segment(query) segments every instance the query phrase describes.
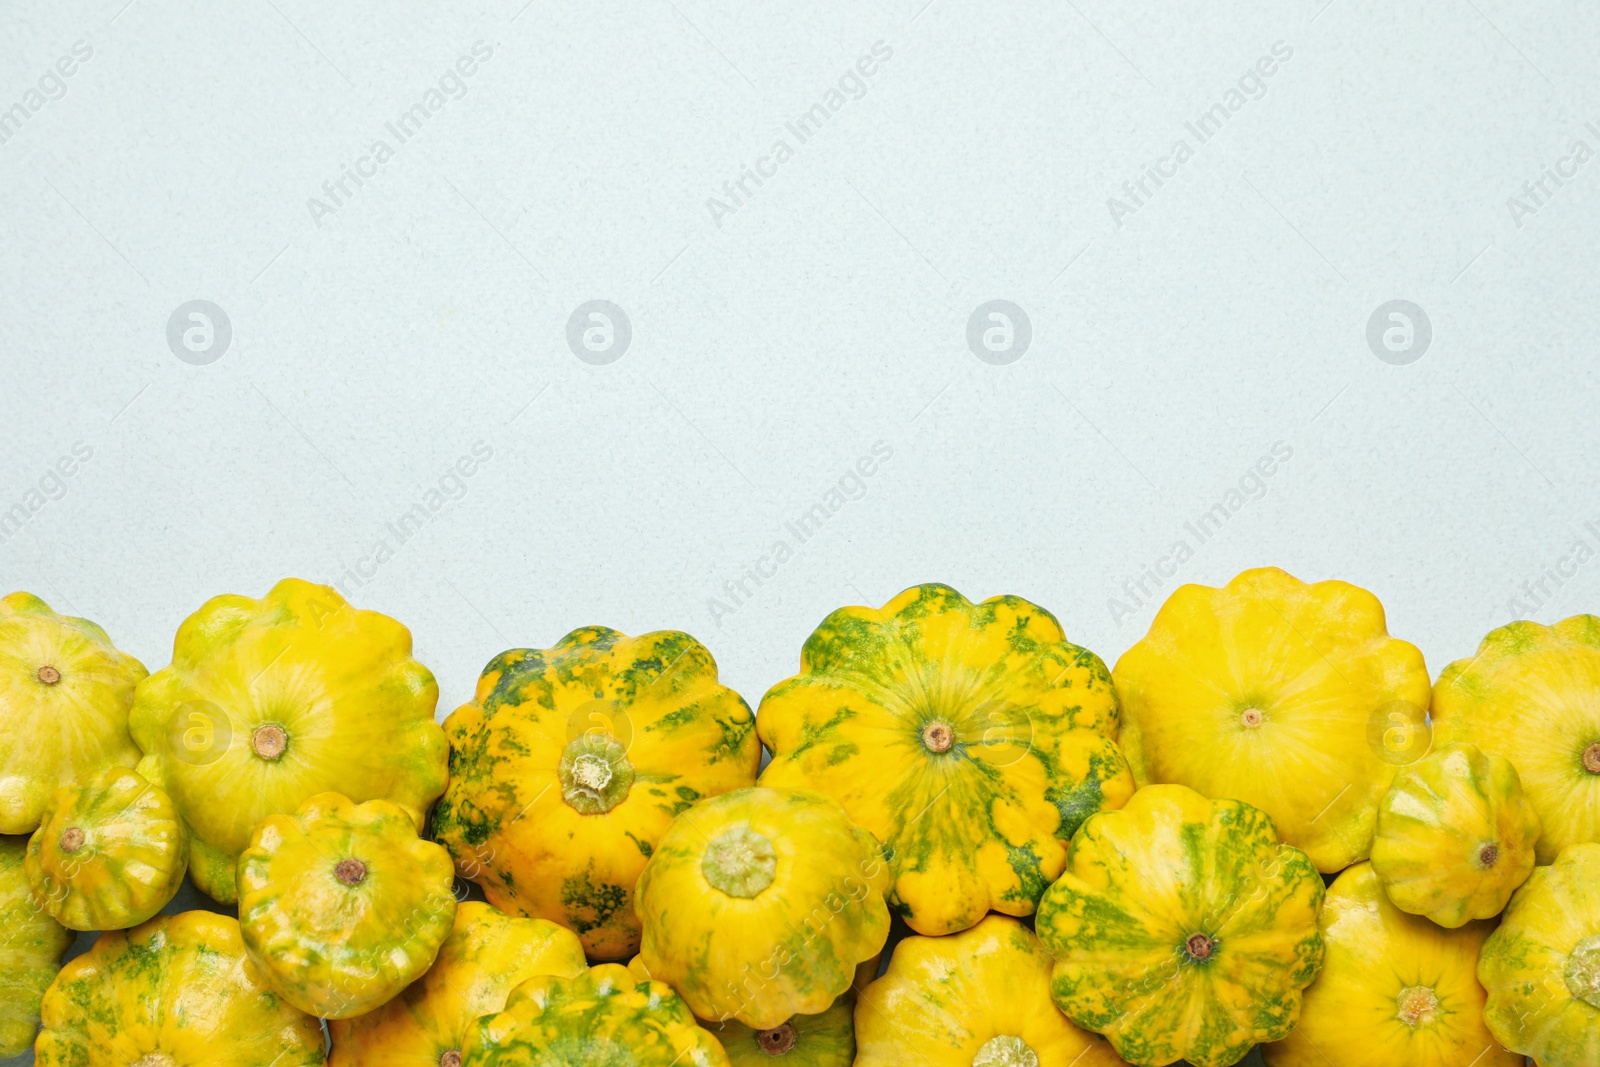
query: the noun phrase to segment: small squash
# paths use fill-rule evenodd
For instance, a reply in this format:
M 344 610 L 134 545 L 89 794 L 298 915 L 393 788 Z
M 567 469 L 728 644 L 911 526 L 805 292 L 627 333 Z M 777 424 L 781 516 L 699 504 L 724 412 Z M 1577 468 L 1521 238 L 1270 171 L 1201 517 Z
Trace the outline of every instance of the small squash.
M 1075 835 L 1066 872 L 1044 895 L 1037 918 L 1037 934 L 1056 957 L 1052 984 L 1055 1003 L 1078 1025 L 1105 1035 L 1124 1059 L 1141 1067 L 1160 1067 L 1182 1058 L 1199 1067 L 1227 1067 L 1241 1059 L 1255 1043 L 1282 1039 L 1296 1023 L 1302 992 L 1323 965 L 1324 941 L 1316 922 L 1324 891 L 1323 880 L 1303 852 L 1279 842 L 1271 819 L 1260 810 L 1235 800 L 1209 800 L 1185 786 L 1164 785 L 1141 788 L 1122 810 L 1093 816 Z
M 203 1064 L 207 1067 L 310 1067 L 324 1063 L 324 1037 L 318 1020 L 297 1010 L 273 993 L 247 955 L 236 920 L 201 910 L 173 916 L 161 915 L 131 930 L 102 933 L 90 951 L 67 964 L 43 998 L 43 1029 L 35 1047 L 36 1067 L 175 1067 L 180 1064 Z
M 1527 621 L 1512 622 L 1487 634 L 1474 657 L 1450 663 L 1441 674 L 1433 694 L 1434 726 L 1442 741 L 1464 741 L 1512 761 L 1543 828 L 1536 850 L 1538 864 L 1548 864 L 1569 844 L 1600 840 L 1600 615 L 1578 615 L 1549 626 Z
M 1338 580 L 1306 584 L 1274 567 L 1243 571 L 1222 589 L 1190 584 L 1179 587 L 1158 611 L 1147 634 L 1120 658 L 1113 672 L 1124 713 L 1122 743 L 1138 783 L 1180 783 L 1208 796 L 1240 799 L 1270 814 L 1284 841 L 1304 851 L 1323 872 L 1336 872 L 1368 855 L 1376 827 L 1376 809 L 1400 766 L 1426 753 L 1430 679 L 1420 650 L 1387 634 L 1382 605 L 1370 592 Z
M 352 1019 L 330 1021 L 333 1049 L 329 1067 L 359 1067 L 381 1064 L 385 1067 L 458 1067 L 464 1041 L 477 1018 L 503 1011 L 510 990 L 533 976 L 550 974 L 572 978 L 588 967 L 579 940 L 574 933 L 548 920 L 510 917 L 485 903 L 470 901 L 458 905 L 452 930 L 427 973 L 382 1007 Z
M 874 957 L 858 965 L 852 987 L 823 1012 L 812 1015 L 796 1015 L 775 1027 L 759 1030 L 732 1019 L 716 1022 L 698 1021 L 715 1036 L 728 1054 L 732 1067 L 771 1067 L 771 1057 L 784 1056 L 783 1067 L 852 1067 L 856 1050 L 853 1022 L 853 1009 L 858 992 L 875 978 L 880 957 Z M 626 966 L 636 979 L 649 980 L 651 976 L 641 957 L 635 955 Z
M 32 1046 L 39 1024 L 41 999 L 58 972 L 61 957 L 71 943 L 73 935 L 43 910 L 32 896 L 24 868 L 25 840 L 19 837 L 0 837 L 0 1058 L 16 1056 Z
M 613 1065 L 626 1067 L 729 1067 L 729 1060 L 716 1038 L 697 1024 L 686 1005 L 667 983 L 637 979 L 625 966 L 603 963 L 573 977 L 543 976 L 532 978 L 512 991 L 503 1012 L 478 1019 L 463 1051 L 461 1067 L 565 1067 L 578 1064 Z
M 53 917 L 70 929 L 80 931 L 127 929 L 153 917 L 175 896 L 182 883 L 187 863 L 186 833 L 170 797 L 130 769 L 111 768 L 83 784 L 63 787 L 54 795 L 39 829 L 30 838 L 24 864 L 35 896 Z
M 1298 1024 L 1288 1037 L 1265 1047 L 1267 1067 L 1396 1067 L 1522 1067 L 1523 1060 L 1500 1047 L 1481 1020 L 1485 997 L 1475 975 L 1478 953 L 1493 924 L 1474 921 L 1451 931 L 1399 910 L 1389 900 L 1372 865 L 1363 862 L 1342 873 L 1327 890 L 1320 922 L 1327 948 L 1325 966 L 1316 981 L 1306 990 Z
M 403 625 L 377 612 L 355 610 L 333 588 L 284 578 L 261 601 L 233 595 L 212 598 L 178 628 L 171 664 L 139 684 L 130 720 L 133 736 L 145 754 L 137 770 L 173 797 L 190 833 L 190 875 L 198 888 L 221 903 L 237 901 L 236 864 L 258 823 L 270 814 L 292 811 L 316 793 L 335 789 L 356 800 L 386 799 L 404 807 L 420 832 L 429 806 L 444 788 L 448 753 L 443 733 L 433 718 L 438 688 L 430 671 L 411 656 L 411 636 Z
M 429 969 L 452 927 L 456 908 L 452 863 L 443 847 L 418 838 L 408 811 L 384 800 L 357 805 L 337 793 L 312 796 L 292 817 L 279 815 L 264 819 L 239 861 L 239 919 L 246 947 L 274 990 L 303 1011 L 329 1019 L 346 1019 L 380 1007 Z
M 1496 1039 L 1509 1050 L 1533 1057 L 1541 1067 L 1591 1067 L 1600 1062 L 1600 844 L 1584 843 L 1565 847 L 1550 866 L 1540 866 L 1514 895 L 1498 927 L 1485 941 L 1478 962 L 1478 978 L 1488 993 L 1483 1019 Z
M 103 629 L 89 620 L 58 615 L 42 600 L 24 591 L 0 598 L 0 776 L 0 835 L 30 835 L 39 825 L 44 809 L 55 789 L 112 767 L 134 767 L 140 754 L 128 733 L 128 719 L 136 685 L 148 674 L 142 662 L 116 649 Z
M 667 630 L 633 638 L 596 625 L 571 632 L 551 650 L 516 649 L 500 654 L 484 668 L 474 699 L 445 720 L 451 746 L 451 781 L 434 815 L 434 836 L 449 849 L 462 876 L 481 884 L 489 901 L 505 911 L 558 921 L 580 935 L 589 957 L 623 959 L 637 950 L 640 931 L 633 907 L 633 886 L 673 817 L 698 799 L 754 784 L 761 754 L 750 709 L 736 692 L 718 683 L 716 664 L 704 646 L 688 634 Z
M 818 794 L 755 787 L 704 800 L 681 815 L 663 837 L 640 878 L 635 899 L 643 930 L 640 959 L 647 972 L 675 988 L 699 1018 L 715 1021 L 733 1018 L 757 1030 L 773 1029 L 798 1014 L 820 1014 L 851 986 L 857 965 L 882 951 L 890 925 L 883 894 L 889 877 L 876 840 L 852 824 L 839 804 Z
M 1444 928 L 1456 928 L 1471 920 L 1497 916 L 1535 866 L 1535 844 L 1539 835 L 1539 821 L 1522 789 L 1516 769 L 1503 757 L 1487 755 L 1471 744 L 1446 745 L 1401 771 L 1380 805 L 1376 838 L 1372 850 L 1372 867 L 1394 905 L 1406 913 L 1425 916 Z
M 854 1067 L 897 1067 L 912 1062 L 933 1067 L 1122 1067 L 1123 1063 L 1103 1037 L 1081 1030 L 1066 1019 L 1051 1001 L 1051 958 L 1032 932 L 1015 919 L 992 914 L 960 934 L 938 938 L 911 936 L 897 944 L 886 974 L 866 988 L 855 1009 L 859 1050 Z
M 1032 914 L 1044 889 L 1061 871 L 1072 832 L 1093 812 L 1120 806 L 1133 791 L 1134 782 L 1117 744 L 1118 706 L 1105 665 L 1094 653 L 1068 642 L 1051 613 L 1016 596 L 1001 596 L 974 605 L 949 586 L 928 584 L 906 590 L 879 609 L 846 606 L 831 613 L 803 645 L 800 674 L 774 686 L 761 701 L 756 727 L 773 756 L 760 781 L 765 786 L 817 790 L 839 800 L 853 821 L 885 843 L 893 880 L 890 903 L 919 934 L 939 935 L 972 927 L 991 909 L 1017 916 Z

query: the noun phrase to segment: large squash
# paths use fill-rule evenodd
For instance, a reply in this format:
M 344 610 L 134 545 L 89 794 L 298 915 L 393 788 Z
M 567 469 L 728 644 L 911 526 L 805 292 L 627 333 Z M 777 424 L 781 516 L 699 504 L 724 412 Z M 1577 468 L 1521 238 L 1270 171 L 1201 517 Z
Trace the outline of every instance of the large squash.
M 140 755 L 128 733 L 128 718 L 136 684 L 148 673 L 138 660 L 116 649 L 103 629 L 89 620 L 58 615 L 41 599 L 23 591 L 0 598 L 0 834 L 30 834 L 38 827 L 44 807 L 57 788 L 112 767 L 134 767 Z
M 865 989 L 855 1009 L 858 1049 L 855 1067 L 898 1067 L 910 1063 L 939 1067 L 1121 1067 L 1123 1062 L 1103 1038 L 1075 1027 L 1057 1010 L 1051 999 L 1051 959 L 1034 934 L 1014 918 L 991 915 L 969 930 L 943 938 L 912 936 L 896 945 L 887 973 Z
M 434 815 L 435 837 L 450 850 L 460 874 L 481 884 L 489 901 L 504 911 L 556 920 L 579 934 L 590 957 L 623 959 L 638 949 L 639 929 L 633 906 L 634 884 L 673 817 L 698 799 L 753 784 L 761 755 L 750 709 L 736 692 L 718 683 L 716 664 L 704 646 L 688 634 L 668 630 L 632 638 L 598 625 L 571 632 L 551 650 L 511 649 L 491 660 L 480 677 L 475 698 L 445 720 L 451 746 L 451 782 Z
M 1265 1047 L 1267 1067 L 1519 1067 L 1523 1060 L 1500 1047 L 1481 1019 L 1486 996 L 1475 975 L 1478 953 L 1493 924 L 1477 921 L 1448 931 L 1425 919 L 1401 912 L 1389 900 L 1372 865 L 1363 863 L 1346 870 L 1328 888 L 1320 922 L 1327 948 L 1325 966 L 1316 981 L 1306 990 L 1298 1024 L 1288 1037 Z
M 949 586 L 931 584 L 908 589 L 879 609 L 846 606 L 831 613 L 803 645 L 800 674 L 774 686 L 761 701 L 756 725 L 773 758 L 760 779 L 763 785 L 817 790 L 837 799 L 855 822 L 885 843 L 893 879 L 890 903 L 918 933 L 937 935 L 969 928 L 992 909 L 1017 916 L 1032 914 L 1044 888 L 1061 872 L 1071 834 L 1091 813 L 1123 804 L 1135 785 L 1116 742 L 1118 707 L 1105 666 L 1096 655 L 1067 641 L 1051 613 L 1018 597 L 1003 595 L 974 605 Z
M 1057 1005 L 1079 1026 L 1104 1034 L 1124 1059 L 1141 1067 L 1161 1067 L 1183 1057 L 1197 1067 L 1227 1067 L 1242 1058 L 1253 1044 L 1282 1039 L 1296 1023 L 1303 991 L 1323 965 L 1324 941 L 1316 922 L 1324 891 L 1322 879 L 1304 853 L 1279 841 L 1269 816 L 1237 800 L 1209 800 L 1184 786 L 1162 785 L 1140 789 L 1122 810 L 1093 816 L 1075 834 L 1067 869 L 1043 896 L 1037 919 L 1038 936 L 1055 955 L 1052 992 Z
M 1113 672 L 1124 713 L 1122 745 L 1139 783 L 1181 783 L 1207 796 L 1240 799 L 1271 815 L 1284 841 L 1304 851 L 1323 872 L 1335 872 L 1368 855 L 1376 826 L 1376 810 L 1398 767 L 1426 754 L 1429 677 L 1420 650 L 1387 634 L 1382 606 L 1370 592 L 1338 580 L 1306 584 L 1274 567 L 1243 571 L 1222 589 L 1190 584 L 1179 587 L 1159 610 L 1147 635 L 1121 656 Z
M 1538 867 L 1513 897 L 1499 926 L 1483 945 L 1477 975 L 1487 992 L 1484 1021 L 1497 1040 L 1510 1050 L 1533 1057 L 1541 1067 L 1593 1067 L 1600 1062 L 1600 844 L 1588 843 L 1567 846 L 1550 866 Z
M 1578 615 L 1549 626 L 1527 621 L 1512 622 L 1487 634 L 1474 657 L 1450 663 L 1440 676 L 1433 695 L 1433 716 L 1441 740 L 1468 741 L 1486 752 L 1506 757 L 1514 764 L 1543 829 L 1536 851 L 1539 864 L 1548 864 L 1569 844 L 1600 840 L 1600 615 Z
M 187 835 L 170 797 L 135 772 L 114 767 L 80 785 L 65 786 L 54 795 L 39 829 L 30 837 L 25 864 L 34 895 L 48 912 L 69 929 L 83 931 L 125 929 L 150 919 L 175 896 L 182 883 L 187 861 Z
M 471 900 L 458 906 L 452 930 L 427 973 L 382 1007 L 353 1019 L 329 1021 L 333 1044 L 330 1067 L 459 1067 L 462 1045 L 477 1019 L 503 1010 L 510 990 L 533 976 L 550 974 L 572 978 L 587 968 L 579 938 L 569 930 L 547 920 L 510 917 L 487 904 Z
M 1425 758 L 1403 769 L 1380 805 L 1377 832 L 1372 851 L 1372 867 L 1391 901 L 1404 912 L 1427 917 L 1442 927 L 1457 928 L 1470 920 L 1496 917 L 1533 868 L 1540 822 L 1520 785 L 1516 769 L 1503 757 L 1487 755 L 1470 744 L 1444 745 Z
M 604 963 L 570 978 L 546 976 L 532 978 L 512 991 L 504 1011 L 477 1020 L 461 1058 L 462 1067 L 567 1067 L 580 1064 L 625 1067 L 729 1067 L 729 1060 L 715 1037 L 698 1025 L 685 1004 L 668 984 L 635 978 L 625 966 Z
M 0 837 L 0 1058 L 15 1056 L 32 1046 L 39 1023 L 41 999 L 57 973 L 61 957 L 72 941 L 72 934 L 45 912 L 32 896 L 24 868 L 25 839 L 18 837 Z
M 733 1018 L 757 1030 L 773 1029 L 798 1014 L 819 1014 L 850 988 L 857 965 L 881 952 L 889 930 L 889 915 L 883 896 L 889 877 L 876 840 L 850 822 L 838 804 L 819 794 L 756 787 L 702 801 L 680 816 L 661 840 L 638 882 L 636 904 L 643 929 L 640 957 L 646 972 L 676 989 L 699 1018 L 716 1021 Z
M 228 594 L 211 599 L 181 625 L 175 638 L 172 664 L 140 683 L 130 721 L 133 736 L 145 754 L 138 771 L 173 797 L 190 831 L 190 873 L 197 887 L 220 902 L 236 902 L 235 867 L 257 824 L 271 813 L 291 812 L 316 793 L 335 789 L 357 801 L 387 799 L 403 807 L 420 832 L 428 807 L 444 788 L 448 753 L 443 733 L 433 719 L 438 689 L 431 672 L 411 656 L 411 636 L 403 625 L 380 613 L 355 610 L 333 588 L 284 578 L 261 601 Z
M 234 918 L 195 910 L 175 916 L 160 915 L 132 930 L 103 933 L 90 951 L 65 965 L 43 1001 L 43 1028 L 35 1049 L 36 1067 L 171 1067 L 198 1063 L 210 1067 L 310 1067 L 324 1063 L 324 1037 L 319 1023 L 273 994 L 247 955 Z
M 380 1007 L 429 969 L 452 927 L 457 904 L 453 891 L 453 866 L 443 847 L 417 837 L 408 812 L 384 800 L 357 805 L 335 792 L 312 797 L 291 816 L 277 815 L 264 819 L 238 864 L 239 918 L 246 947 L 274 990 L 299 1009 L 327 1019 L 346 1019 Z

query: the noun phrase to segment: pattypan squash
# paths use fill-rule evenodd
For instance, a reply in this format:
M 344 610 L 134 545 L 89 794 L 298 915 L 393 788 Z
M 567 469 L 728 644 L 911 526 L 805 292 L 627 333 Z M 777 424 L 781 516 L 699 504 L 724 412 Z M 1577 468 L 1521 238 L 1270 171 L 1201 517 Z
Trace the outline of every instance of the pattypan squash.
M 274 990 L 295 1007 L 327 1019 L 346 1019 L 380 1007 L 428 970 L 452 928 L 456 909 L 453 866 L 444 848 L 418 838 L 408 811 L 381 799 L 357 805 L 337 793 L 323 793 L 309 799 L 292 816 L 276 815 L 263 820 L 239 863 L 239 919 L 246 947 Z
M 133 771 L 114 767 L 80 785 L 63 786 L 53 797 L 39 829 L 30 837 L 25 865 L 34 894 L 50 914 L 69 929 L 83 931 L 124 929 L 140 924 L 158 913 L 178 892 L 187 866 L 187 844 L 185 828 L 169 796 Z
M 129 735 L 128 720 L 136 686 L 148 673 L 140 661 L 116 649 L 103 629 L 89 620 L 58 615 L 41 599 L 23 591 L 0 598 L 0 834 L 30 834 L 38 827 L 44 809 L 55 789 L 112 767 L 133 767 L 141 755 Z
M 858 1049 L 855 1067 L 899 1067 L 910 1062 L 937 1067 L 1119 1067 L 1124 1063 L 1102 1037 L 1079 1029 L 1057 1010 L 1051 999 L 1051 957 L 1033 933 L 1015 919 L 992 914 L 971 929 L 946 937 L 911 936 L 897 944 L 886 974 L 866 988 L 855 1009 Z
M 1148 633 L 1119 659 L 1113 673 L 1125 716 L 1121 741 L 1138 783 L 1181 783 L 1207 796 L 1240 799 L 1270 814 L 1284 841 L 1304 851 L 1323 872 L 1336 872 L 1368 855 L 1376 827 L 1377 806 L 1399 767 L 1427 754 L 1430 681 L 1420 650 L 1387 634 L 1383 607 L 1371 593 L 1340 580 L 1306 584 L 1274 567 L 1243 571 L 1222 589 L 1190 584 L 1179 587 L 1160 608 Z
M 774 686 L 761 701 L 756 726 L 773 759 L 760 778 L 763 785 L 820 791 L 842 803 L 852 820 L 884 842 L 893 880 L 889 901 L 915 932 L 937 936 L 974 926 L 990 909 L 1017 916 L 1032 914 L 1045 887 L 1061 872 L 1072 832 L 1093 812 L 1120 806 L 1133 793 L 1134 781 L 1117 745 L 1118 705 L 1106 667 L 1096 655 L 1067 641 L 1055 617 L 1018 596 L 1001 596 L 974 605 L 949 586 L 930 584 L 907 589 L 880 609 L 846 606 L 829 615 L 803 645 L 800 674 Z
M 1425 916 L 1442 927 L 1457 928 L 1469 921 L 1497 916 L 1535 866 L 1535 845 L 1540 833 L 1538 817 L 1522 789 L 1517 771 L 1504 757 L 1487 755 L 1468 743 L 1447 745 L 1403 769 L 1380 805 L 1377 832 L 1372 851 L 1372 867 L 1394 905 L 1407 913 Z
M 699 1018 L 715 1021 L 733 1018 L 759 1031 L 775 1028 L 797 1014 L 820 1014 L 850 987 L 858 965 L 882 951 L 889 929 L 889 914 L 883 896 L 889 877 L 876 840 L 850 822 L 841 806 L 820 794 L 755 787 L 704 800 L 681 815 L 662 838 L 640 878 L 635 899 L 643 930 L 640 958 L 647 973 L 675 988 Z
M 716 664 L 704 646 L 689 634 L 666 630 L 633 638 L 601 626 L 573 630 L 550 650 L 517 649 L 501 653 L 486 666 L 473 699 L 445 720 L 451 747 L 450 784 L 435 813 L 434 836 L 450 850 L 460 874 L 482 886 L 489 901 L 504 911 L 554 920 L 579 933 L 589 957 L 622 960 L 637 950 L 640 933 L 633 905 L 634 884 L 673 818 L 697 799 L 753 785 L 761 753 L 749 707 L 736 692 L 718 683 Z
M 32 1046 L 39 1024 L 41 999 L 60 968 L 60 958 L 72 942 L 72 934 L 52 918 L 32 896 L 24 868 L 25 838 L 0 836 L 0 1058 L 16 1056 Z
M 1324 893 L 1323 880 L 1304 853 L 1279 841 L 1271 819 L 1260 810 L 1235 800 L 1210 800 L 1184 786 L 1160 785 L 1140 789 L 1122 810 L 1093 816 L 1075 834 L 1066 872 L 1044 895 L 1037 918 L 1038 936 L 1055 955 L 1052 986 L 1055 1003 L 1079 1026 L 1104 1034 L 1124 1060 L 1142 1067 L 1161 1067 L 1182 1058 L 1197 1067 L 1227 1067 L 1244 1057 L 1253 1044 L 1282 1039 L 1296 1023 L 1303 991 L 1323 963 L 1324 943 L 1317 920 Z

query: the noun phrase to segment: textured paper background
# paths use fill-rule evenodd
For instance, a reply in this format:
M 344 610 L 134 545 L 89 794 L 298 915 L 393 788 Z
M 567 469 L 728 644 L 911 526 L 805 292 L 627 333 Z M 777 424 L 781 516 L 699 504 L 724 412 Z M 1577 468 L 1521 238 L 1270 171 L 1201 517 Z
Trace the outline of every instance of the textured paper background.
M 1051 607 L 1072 637 L 1114 662 L 1179 582 L 1221 583 L 1242 567 L 1273 562 L 1308 580 L 1339 576 L 1374 589 L 1435 672 L 1514 615 L 1549 621 L 1600 604 L 1594 297 L 1600 153 L 1600 10 L 1573 0 L 1201 4 L 890 2 L 441 4 L 27 0 L 0 10 L 0 109 L 13 108 L 0 151 L 1 582 L 97 620 L 153 669 L 165 664 L 177 622 L 216 592 L 261 593 L 286 573 L 341 584 L 356 602 L 402 618 L 442 685 L 441 715 L 467 696 L 481 664 L 505 646 L 550 644 L 577 624 L 694 631 L 750 701 L 794 669 L 801 640 L 830 609 L 940 579 L 975 597 L 1014 592 Z M 1032 341 L 1017 361 L 995 366 L 968 349 L 968 318 L 991 299 L 1024 309 Z M 1392 299 L 1422 307 L 1433 335 L 1420 359 L 1396 366 L 1368 347 L 1368 317 Z M 614 363 L 581 361 L 568 346 L 568 318 L 591 299 L 623 308 L 633 337 Z M 223 308 L 233 335 L 221 358 L 195 366 L 168 346 L 168 318 L 193 299 Z M 1135 199 L 1123 189 L 1157 163 L 1175 175 Z M 1220 103 L 1227 118 L 1203 144 L 1186 126 Z M 735 203 L 725 186 L 759 164 L 771 174 Z M 446 475 L 476 445 L 493 453 L 469 478 Z M 416 104 L 421 129 L 402 143 L 387 126 Z M 820 103 L 827 118 L 803 141 L 788 125 Z M 420 505 L 427 518 L 403 543 L 388 527 Z M 869 477 L 845 477 L 876 445 L 890 452 Z M 1250 471 L 1277 447 L 1292 454 L 1260 479 Z M 815 527 L 802 542 L 789 526 L 819 504 Z M 1185 525 L 1222 509 L 1204 543 Z M 371 172 L 332 199 L 346 166 Z M 362 164 L 382 138 L 393 156 Z

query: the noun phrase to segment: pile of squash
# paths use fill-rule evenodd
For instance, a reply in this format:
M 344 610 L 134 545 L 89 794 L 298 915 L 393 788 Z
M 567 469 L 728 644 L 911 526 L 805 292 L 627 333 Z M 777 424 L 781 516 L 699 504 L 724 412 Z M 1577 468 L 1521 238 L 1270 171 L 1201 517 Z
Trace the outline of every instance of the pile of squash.
M 286 578 L 261 599 L 220 595 L 182 622 L 170 665 L 152 675 L 97 627 L 21 592 L 0 600 L 0 1057 L 34 1048 L 39 1067 L 176 1067 L 191 1064 L 447 1067 L 859 1065 L 1228 1067 L 1258 1047 L 1267 1067 L 1594 1067 L 1600 1063 L 1600 616 L 1502 626 L 1432 683 L 1419 650 L 1389 635 L 1378 599 L 1342 581 L 1307 584 L 1272 568 L 1244 572 L 1224 587 L 1181 586 L 1111 671 L 1041 607 L 1009 595 L 974 603 L 942 584 L 912 587 L 883 606 L 839 608 L 804 642 L 798 674 L 770 688 L 754 714 L 693 636 L 578 628 L 549 649 L 509 649 L 488 662 L 471 701 L 436 723 L 437 685 L 402 625 L 322 586 Z M 165 915 L 185 877 L 220 907 Z M 60 965 L 75 931 L 101 931 L 91 950 Z

